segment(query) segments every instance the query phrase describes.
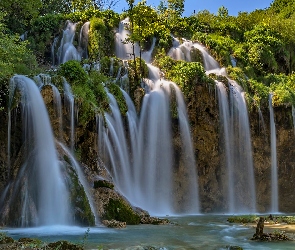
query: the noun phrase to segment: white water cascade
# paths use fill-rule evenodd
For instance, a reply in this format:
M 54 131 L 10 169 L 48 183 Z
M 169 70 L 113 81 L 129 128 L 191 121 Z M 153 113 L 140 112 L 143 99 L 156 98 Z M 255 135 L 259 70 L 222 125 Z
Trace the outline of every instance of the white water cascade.
M 98 119 L 99 150 L 108 164 L 109 170 L 118 188 L 134 206 L 138 206 L 156 215 L 177 214 L 194 214 L 199 213 L 198 183 L 193 146 L 191 141 L 190 128 L 186 111 L 186 106 L 181 91 L 175 83 L 160 79 L 160 72 L 158 68 L 148 64 L 149 72 L 149 79 L 142 83 L 146 93 L 142 101 L 140 116 L 138 117 L 134 104 L 128 94 L 122 90 L 128 109 L 126 121 L 122 118 L 118 106 L 114 97 L 108 92 L 110 103 L 111 112 Z M 129 20 L 125 19 L 120 23 L 119 30 L 116 36 L 116 55 L 122 59 L 131 59 L 131 55 L 140 56 L 140 49 L 138 45 L 125 42 L 129 34 L 128 28 Z M 156 40 L 154 38 L 149 51 L 142 52 L 142 58 L 149 63 Z M 171 113 L 173 101 L 177 110 Z M 177 145 L 175 149 L 172 145 Z
M 277 162 L 276 139 L 276 130 L 274 118 L 274 113 L 272 103 L 272 94 L 270 94 L 269 97 L 269 102 L 270 118 L 270 122 L 271 136 L 270 134 L 271 140 L 271 208 L 270 212 L 273 213 L 278 213 L 279 211 L 278 196 L 278 180 L 277 167 L 278 169 Z
M 126 18 L 119 23 L 119 27 L 118 31 L 115 36 L 115 43 L 116 47 L 115 48 L 117 57 L 123 59 L 123 60 L 132 59 L 133 51 L 136 56 L 139 56 L 140 52 L 140 48 L 138 44 L 136 43 L 135 42 L 134 47 L 132 43 L 126 41 L 130 34 L 130 32 L 128 29 L 129 22 L 129 18 Z
M 71 21 L 67 21 L 65 30 L 63 30 L 63 34 L 57 53 L 58 60 L 58 64 L 61 64 L 66 62 L 70 60 L 76 60 L 80 61 L 81 59 L 81 55 L 78 51 L 73 44 L 75 34 L 76 30 L 76 23 L 72 23 Z
M 75 140 L 74 136 L 75 130 L 75 120 L 74 113 L 75 103 L 74 96 L 73 96 L 71 88 L 68 82 L 64 79 L 63 85 L 64 91 L 65 102 L 65 106 L 68 111 L 70 124 L 70 146 L 72 153 L 74 150 Z
M 227 177 L 228 181 L 227 188 L 227 192 L 226 196 L 228 201 L 228 205 L 227 212 L 231 213 L 254 212 L 256 211 L 256 198 L 254 172 L 252 153 L 248 112 L 243 90 L 238 84 L 238 83 L 228 78 L 227 77 L 229 83 L 228 87 L 229 91 L 229 96 L 222 82 L 217 82 L 216 86 L 218 90 L 220 117 L 224 139 L 225 155 L 225 163 L 227 167 Z M 174 42 L 174 48 L 169 53 L 170 56 L 178 60 L 183 60 L 190 61 L 190 53 L 193 49 L 197 49 L 202 53 L 204 65 L 207 74 L 213 73 L 219 75 L 227 76 L 225 69 L 220 67 L 217 61 L 210 55 L 205 47 L 197 43 L 193 43 L 190 41 L 185 41 L 181 44 L 177 41 Z
M 88 57 L 88 48 L 89 32 L 90 22 L 88 21 L 83 24 L 80 30 L 79 39 L 79 45 L 78 45 L 80 50 L 80 54 L 82 59 L 87 59 Z
M 67 224 L 71 223 L 68 200 L 68 191 L 63 180 L 60 165 L 55 148 L 53 135 L 49 119 L 46 108 L 39 90 L 34 81 L 24 76 L 17 75 L 11 79 L 10 90 L 10 109 L 16 88 L 20 91 L 21 97 L 22 118 L 25 147 L 25 161 L 21 167 L 17 180 L 14 184 L 13 193 L 7 205 L 8 209 L 3 211 L 9 211 L 12 202 L 15 197 L 20 196 L 20 202 L 21 213 L 19 225 L 23 226 L 30 226 L 33 220 L 33 225 L 46 225 Z
M 127 93 L 122 90 L 124 96 L 128 107 L 127 118 L 128 128 L 128 132 L 125 131 L 121 114 L 115 99 L 110 93 L 108 94 L 110 101 L 111 113 L 105 114 L 106 125 L 107 129 L 103 125 L 103 119 L 99 119 L 98 131 L 100 140 L 104 140 L 104 143 L 99 142 L 100 151 L 104 153 L 103 144 L 105 148 L 111 166 L 109 170 L 113 177 L 119 189 L 133 205 L 139 206 L 153 214 L 159 215 L 189 213 L 195 214 L 199 212 L 198 184 L 191 138 L 186 109 L 182 94 L 176 84 L 164 80 L 160 80 L 160 74 L 159 69 L 151 65 L 148 65 L 150 73 L 149 79 L 153 82 L 150 92 L 144 96 L 142 104 L 140 117 L 138 117 L 133 103 Z M 178 126 L 180 131 L 179 146 L 177 150 L 173 148 L 171 109 L 170 102 L 174 95 L 176 103 L 178 116 Z M 181 193 L 183 198 L 181 204 L 177 204 L 175 197 L 175 193 Z M 175 179 L 175 172 L 183 174 L 186 178 Z M 176 159 L 175 153 L 178 154 L 178 159 Z

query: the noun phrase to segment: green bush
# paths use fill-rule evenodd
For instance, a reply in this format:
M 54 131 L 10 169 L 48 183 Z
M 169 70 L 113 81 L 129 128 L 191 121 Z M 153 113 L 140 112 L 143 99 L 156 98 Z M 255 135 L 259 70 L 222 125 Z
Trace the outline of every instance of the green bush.
M 70 60 L 65 63 L 61 64 L 59 69 L 58 74 L 66 78 L 67 81 L 71 84 L 82 84 L 86 82 L 88 78 L 87 74 L 84 70 L 80 63 L 81 62 L 79 62 L 75 60 Z

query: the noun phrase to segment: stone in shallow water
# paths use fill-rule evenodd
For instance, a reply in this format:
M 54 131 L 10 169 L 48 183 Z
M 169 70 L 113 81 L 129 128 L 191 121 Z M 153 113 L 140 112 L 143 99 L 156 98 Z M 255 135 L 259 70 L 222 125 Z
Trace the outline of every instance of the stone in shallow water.
M 110 228 L 125 228 L 126 226 L 126 222 L 123 222 L 112 219 L 113 220 L 103 220 L 102 223 L 106 226 Z

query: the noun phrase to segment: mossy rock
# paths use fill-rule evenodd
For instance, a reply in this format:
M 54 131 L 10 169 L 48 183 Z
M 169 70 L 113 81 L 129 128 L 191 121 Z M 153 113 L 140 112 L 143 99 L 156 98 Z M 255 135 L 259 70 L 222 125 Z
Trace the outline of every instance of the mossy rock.
M 226 246 L 226 249 L 229 250 L 243 250 L 243 248 L 239 246 Z
M 70 192 L 70 200 L 72 207 L 74 207 L 73 211 L 73 215 L 75 222 L 81 225 L 86 226 L 94 226 L 95 224 L 95 217 L 91 209 L 91 207 L 88 198 L 84 189 L 75 171 L 69 166 L 65 169 L 68 173 L 69 181 L 68 183 Z
M 195 48 L 193 48 L 190 50 L 191 60 L 193 62 L 199 62 L 203 64 L 203 62 L 204 64 L 202 55 L 201 51 Z
M 10 237 L 6 236 L 0 234 L 0 244 L 9 244 L 14 243 L 14 239 Z
M 230 217 L 226 220 L 230 223 L 244 223 L 242 224 L 251 223 L 257 223 L 257 222 L 259 219 L 259 217 L 255 215 L 242 215 L 240 216 L 236 216 Z
M 68 250 L 83 250 L 83 248 L 82 247 L 75 244 L 71 243 L 67 241 L 58 241 L 56 242 L 47 244 L 49 245 L 47 246 L 51 249 Z
M 95 182 L 94 180 L 94 184 L 93 186 L 95 189 L 101 187 L 105 187 L 110 189 L 114 189 L 114 184 L 106 180 L 96 180 Z
M 102 219 L 107 220 L 111 220 L 113 219 L 118 221 L 125 222 L 129 225 L 135 225 L 140 223 L 140 216 L 133 211 L 132 207 L 121 200 L 117 199 L 109 199 L 109 202 L 104 206 L 104 210 L 105 212 Z

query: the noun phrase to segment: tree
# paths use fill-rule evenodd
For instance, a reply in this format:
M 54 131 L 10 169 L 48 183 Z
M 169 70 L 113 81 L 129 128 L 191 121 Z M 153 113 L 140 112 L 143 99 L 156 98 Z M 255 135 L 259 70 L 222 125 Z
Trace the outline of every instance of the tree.
M 118 4 L 119 0 L 92 0 L 93 2 L 93 6 L 94 4 L 95 8 L 102 10 L 107 9 L 112 9 Z
M 3 102 L 8 96 L 8 82 L 10 78 L 13 74 L 30 74 L 37 66 L 36 59 L 32 52 L 27 48 L 28 43 L 25 41 L 21 42 L 18 35 L 11 35 L 7 33 L 7 29 L 4 23 L 4 17 L 3 13 L 0 13 L 0 108 L 6 106 Z
M 183 14 L 184 10 L 184 4 L 185 0 L 168 0 L 168 8 L 178 15 L 179 16 L 181 16 Z
M 67 0 L 41 0 L 42 2 L 42 6 L 40 10 L 40 15 L 53 14 L 66 14 L 71 12 L 71 1 Z
M 0 3 L 0 12 L 2 13 L 6 13 L 5 23 L 10 30 L 17 33 L 21 34 L 26 31 L 27 31 L 30 25 L 31 20 L 36 18 L 39 14 L 39 9 L 40 9 L 42 5 L 41 0 L 1 0 Z
M 221 6 L 218 10 L 218 16 L 223 17 L 228 17 L 229 13 L 228 15 L 228 9 L 223 6 Z

